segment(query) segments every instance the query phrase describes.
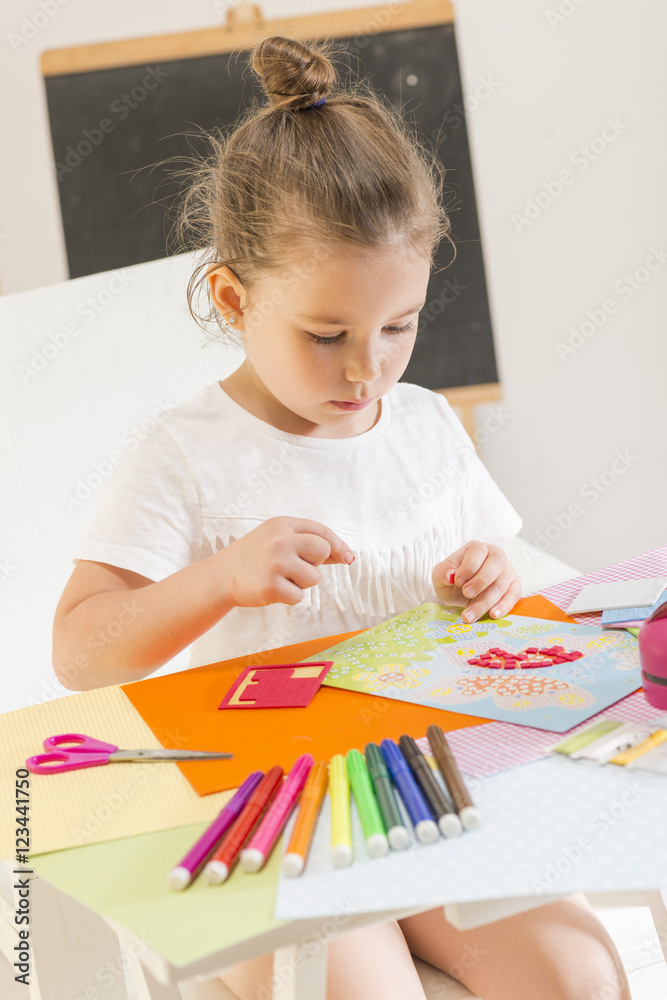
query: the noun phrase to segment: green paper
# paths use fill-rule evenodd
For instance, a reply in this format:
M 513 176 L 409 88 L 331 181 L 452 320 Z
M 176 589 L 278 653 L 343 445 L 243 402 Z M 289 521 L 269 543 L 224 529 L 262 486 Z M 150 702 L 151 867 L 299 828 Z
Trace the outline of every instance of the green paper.
M 555 752 L 570 755 L 575 752 L 590 744 L 607 733 L 612 731 L 624 724 L 620 721 L 616 720 L 601 720 L 580 733 L 561 742 L 551 749 Z
M 236 867 L 229 880 L 221 886 L 209 886 L 200 875 L 191 886 L 180 892 L 167 889 L 167 873 L 180 861 L 209 824 L 200 823 L 189 826 L 30 857 L 30 865 L 41 877 L 91 909 L 113 920 L 134 934 L 175 966 L 187 965 L 212 953 L 283 925 L 286 921 L 276 921 L 273 916 L 282 851 L 278 842 L 265 868 L 259 873 L 249 874 Z

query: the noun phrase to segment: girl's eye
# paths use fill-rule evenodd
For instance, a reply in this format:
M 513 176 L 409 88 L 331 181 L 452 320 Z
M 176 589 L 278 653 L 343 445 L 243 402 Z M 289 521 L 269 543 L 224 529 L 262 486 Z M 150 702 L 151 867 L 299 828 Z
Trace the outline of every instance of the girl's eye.
M 309 332 L 307 335 L 310 340 L 315 343 L 324 345 L 331 344 L 338 342 L 343 337 L 343 333 L 329 337 L 320 336 Z
M 336 343 L 340 341 L 344 335 L 343 333 L 336 335 L 327 337 L 308 332 L 307 335 L 310 340 L 315 343 L 324 345 L 328 345 Z M 394 334 L 401 334 L 412 330 L 414 326 L 413 322 L 400 327 L 390 326 L 384 328 L 385 331 Z

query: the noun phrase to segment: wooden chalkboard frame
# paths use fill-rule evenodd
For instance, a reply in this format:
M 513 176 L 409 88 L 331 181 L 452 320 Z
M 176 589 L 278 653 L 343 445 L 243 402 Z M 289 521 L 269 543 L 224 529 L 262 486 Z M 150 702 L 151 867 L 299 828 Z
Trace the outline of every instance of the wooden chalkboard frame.
M 367 37 L 379 34 L 386 30 L 392 31 L 454 23 L 453 5 L 447 0 L 411 0 L 405 3 L 391 3 L 384 6 L 264 20 L 259 6 L 243 1 L 227 11 L 226 23 L 218 27 L 166 35 L 141 37 L 43 51 L 39 66 L 44 77 L 83 73 L 153 62 L 202 57 L 250 49 L 269 34 L 280 34 L 304 40 L 320 37 Z M 497 382 L 459 386 L 433 390 L 442 393 L 459 412 L 464 427 L 476 444 L 475 423 L 475 408 L 502 399 L 501 385 Z

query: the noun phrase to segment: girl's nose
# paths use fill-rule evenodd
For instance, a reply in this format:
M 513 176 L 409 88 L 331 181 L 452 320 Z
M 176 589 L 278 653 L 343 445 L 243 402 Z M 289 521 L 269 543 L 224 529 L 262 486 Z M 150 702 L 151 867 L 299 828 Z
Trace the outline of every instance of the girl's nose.
M 382 359 L 379 349 L 374 347 L 366 347 L 355 350 L 347 360 L 345 368 L 345 377 L 352 382 L 371 382 L 380 376 L 382 369 Z

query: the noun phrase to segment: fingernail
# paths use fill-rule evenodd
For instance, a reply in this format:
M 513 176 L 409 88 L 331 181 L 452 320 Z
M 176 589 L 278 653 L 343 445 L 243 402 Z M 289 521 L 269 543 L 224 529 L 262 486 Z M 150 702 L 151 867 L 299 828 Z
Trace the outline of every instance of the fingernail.
M 496 618 L 500 616 L 501 612 L 500 608 L 496 607 L 496 608 L 492 609 L 490 613 L 491 617 L 492 617 Z
M 462 615 L 463 620 L 467 622 L 467 623 L 471 623 L 474 619 L 474 613 L 470 611 L 465 611 Z
M 463 588 L 463 592 L 464 596 L 471 598 L 476 595 L 476 591 L 474 587 L 467 586 Z
M 345 561 L 349 566 L 355 559 L 355 555 L 351 552 L 349 552 L 345 557 Z
M 450 585 L 453 585 L 455 581 L 455 571 L 451 571 L 449 575 L 448 581 Z

